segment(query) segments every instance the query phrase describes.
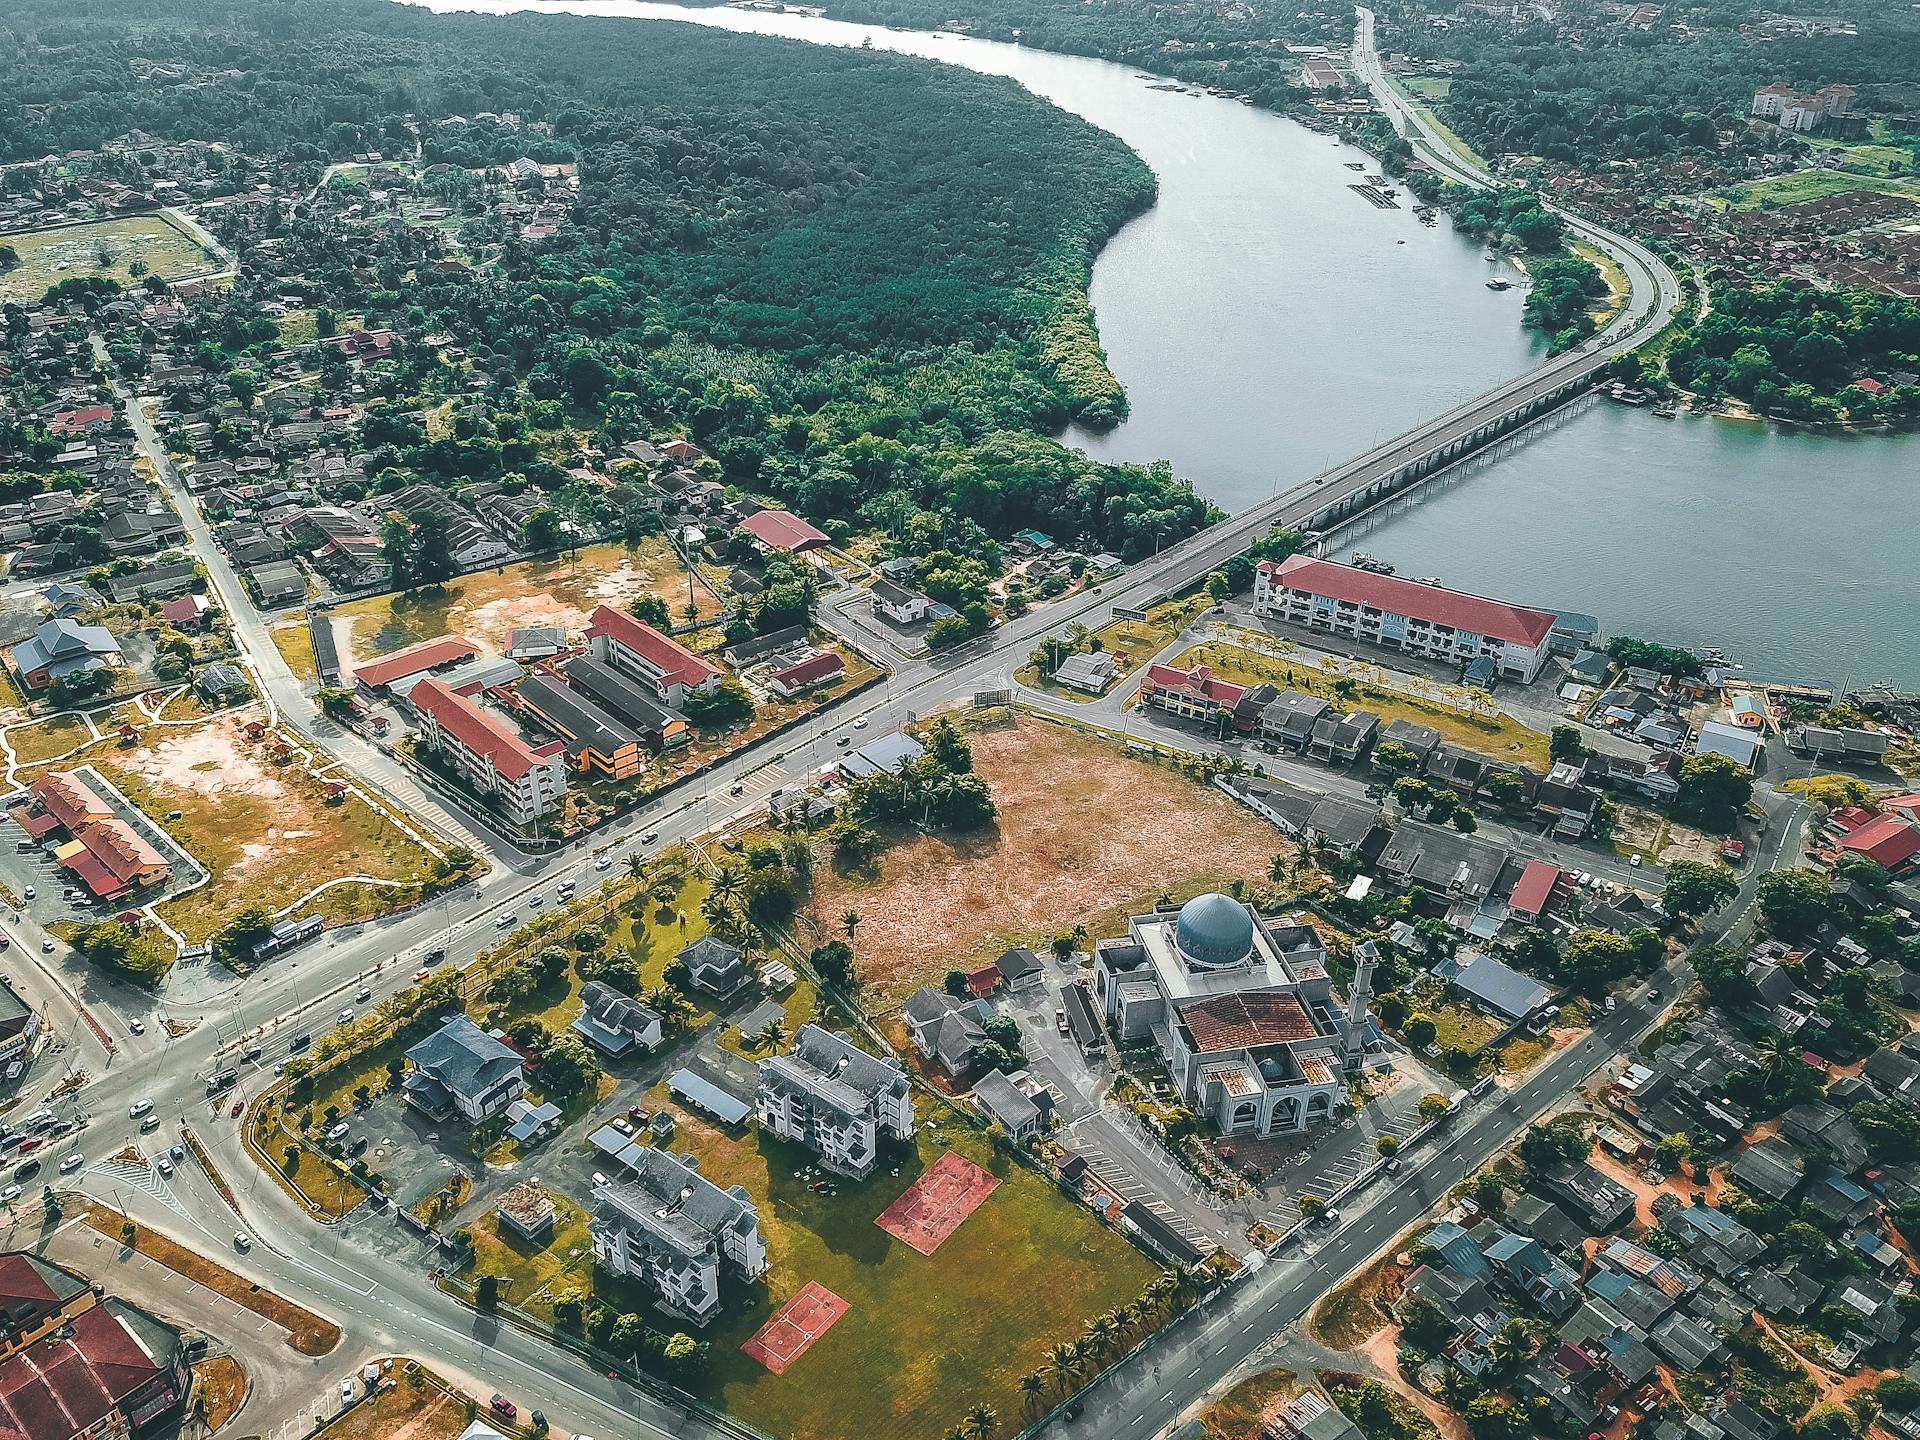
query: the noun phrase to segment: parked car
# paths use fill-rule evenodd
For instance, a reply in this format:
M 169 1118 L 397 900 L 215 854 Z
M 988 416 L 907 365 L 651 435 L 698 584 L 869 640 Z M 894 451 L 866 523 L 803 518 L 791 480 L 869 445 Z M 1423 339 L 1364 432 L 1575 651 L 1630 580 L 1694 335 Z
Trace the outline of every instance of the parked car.
M 10 1205 L 20 1199 L 23 1193 L 22 1187 L 16 1185 L 9 1185 L 4 1190 L 0 1190 L 0 1204 Z
M 56 946 L 54 940 L 50 937 L 43 939 L 41 948 L 43 953 L 48 954 L 54 953 Z
M 503 1396 L 496 1393 L 491 1398 L 489 1402 L 489 1410 L 499 1416 L 510 1419 L 517 1416 L 517 1406 Z
M 27 885 L 23 891 L 23 897 L 28 900 L 36 899 L 36 889 L 31 885 Z
M 63 1158 L 58 1167 L 60 1173 L 66 1174 L 78 1169 L 85 1163 L 85 1158 L 82 1153 L 75 1151 Z
M 144 1020 L 139 1018 L 134 1018 L 129 1023 L 128 1027 L 131 1033 L 136 1036 L 145 1034 L 146 1026 Z
M 156 1169 L 163 1178 L 170 1178 L 174 1172 L 174 1165 L 167 1156 L 160 1156 L 156 1162 Z

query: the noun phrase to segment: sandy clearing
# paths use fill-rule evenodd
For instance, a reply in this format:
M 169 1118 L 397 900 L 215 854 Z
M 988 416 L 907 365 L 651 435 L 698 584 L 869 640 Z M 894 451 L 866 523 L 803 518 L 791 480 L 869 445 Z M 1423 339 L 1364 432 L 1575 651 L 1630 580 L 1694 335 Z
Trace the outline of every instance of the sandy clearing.
M 980 835 L 959 837 L 911 835 L 894 843 L 879 860 L 877 878 L 816 870 L 815 915 L 822 931 L 837 931 L 839 917 L 850 908 L 861 916 L 855 947 L 869 984 L 900 991 L 1009 942 L 1044 938 L 1061 929 L 1114 923 L 1114 911 L 1133 905 L 1147 906 L 1163 889 L 1177 894 L 1231 881 L 1263 882 L 1272 854 L 1287 847 L 1281 833 L 1222 794 L 1170 769 L 1123 757 L 1112 744 L 1031 720 L 971 735 L 977 769 L 991 783 L 1000 812 L 996 825 Z

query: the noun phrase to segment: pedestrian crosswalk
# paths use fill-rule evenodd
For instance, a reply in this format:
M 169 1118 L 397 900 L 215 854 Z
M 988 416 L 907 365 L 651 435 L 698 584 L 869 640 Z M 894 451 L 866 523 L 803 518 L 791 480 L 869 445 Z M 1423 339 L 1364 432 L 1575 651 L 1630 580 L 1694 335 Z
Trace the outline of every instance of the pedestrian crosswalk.
M 86 1174 L 90 1180 L 97 1176 L 106 1187 L 139 1191 L 152 1197 L 183 1218 L 191 1218 L 188 1210 L 176 1194 L 171 1183 L 149 1166 L 121 1160 L 106 1160 L 88 1167 Z M 97 1185 L 92 1188 L 99 1193 Z

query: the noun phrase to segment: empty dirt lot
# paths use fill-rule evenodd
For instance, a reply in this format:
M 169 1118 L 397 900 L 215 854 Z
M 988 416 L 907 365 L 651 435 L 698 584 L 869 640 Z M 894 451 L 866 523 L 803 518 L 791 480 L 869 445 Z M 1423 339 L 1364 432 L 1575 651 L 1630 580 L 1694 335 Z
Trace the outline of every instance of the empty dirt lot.
M 1085 924 L 1092 938 L 1119 932 L 1130 909 L 1148 908 L 1163 891 L 1181 898 L 1240 879 L 1251 885 L 1264 881 L 1272 854 L 1290 848 L 1279 831 L 1212 788 L 1172 769 L 1123 756 L 1114 744 L 1031 719 L 971 734 L 976 768 L 991 784 L 1000 814 L 994 826 L 965 837 L 898 834 L 870 872 L 846 875 L 821 864 L 815 871 L 814 921 L 821 934 L 840 934 L 840 917 L 850 909 L 860 916 L 854 944 L 866 982 L 882 992 L 902 994 L 957 967 L 985 962 L 1013 943 L 1045 944 L 1053 934 Z

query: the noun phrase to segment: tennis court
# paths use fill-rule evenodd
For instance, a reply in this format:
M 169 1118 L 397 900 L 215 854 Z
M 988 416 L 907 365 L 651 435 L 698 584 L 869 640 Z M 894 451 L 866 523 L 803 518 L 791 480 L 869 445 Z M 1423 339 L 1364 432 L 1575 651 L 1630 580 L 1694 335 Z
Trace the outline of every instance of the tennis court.
M 947 1151 L 875 1220 L 881 1228 L 924 1255 L 930 1255 L 978 1208 L 1001 1181 L 952 1151 Z
M 847 1302 L 817 1283 L 809 1281 L 801 1290 L 742 1345 L 741 1349 L 775 1375 L 782 1374 L 829 1328 L 849 1309 Z

